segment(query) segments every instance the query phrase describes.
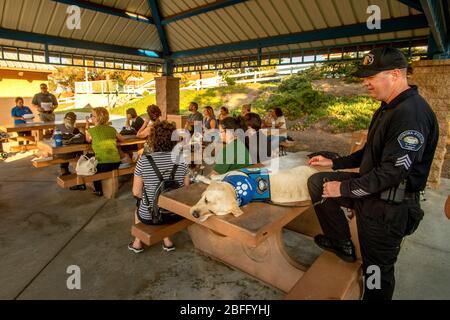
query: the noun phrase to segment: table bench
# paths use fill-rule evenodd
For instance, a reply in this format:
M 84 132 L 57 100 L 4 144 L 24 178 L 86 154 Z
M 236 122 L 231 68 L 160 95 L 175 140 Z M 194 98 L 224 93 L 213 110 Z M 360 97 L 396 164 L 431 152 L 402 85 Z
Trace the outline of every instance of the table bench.
M 286 156 L 287 154 L 287 149 L 293 147 L 295 145 L 294 141 L 291 141 L 287 140 L 280 143 L 280 156 Z
M 80 176 L 76 174 L 72 174 L 64 176 L 57 177 L 57 184 L 61 187 L 65 189 L 78 185 L 92 183 L 101 180 L 102 182 L 103 193 L 106 198 L 111 199 L 115 198 L 118 192 L 118 177 L 121 176 L 133 174 L 135 169 L 135 163 L 128 167 L 107 172 L 100 173 L 90 176 Z
M 287 300 L 356 300 L 360 299 L 362 290 L 361 273 L 361 262 L 352 263 L 348 263 L 342 260 L 334 254 L 326 251 L 324 251 L 316 260 L 310 268 L 306 272 L 303 277 L 299 280 L 285 298 Z
M 32 160 L 32 165 L 36 168 L 42 168 L 65 163 L 76 163 L 79 159 L 79 157 L 74 157 L 76 158 L 66 159 L 53 159 L 53 158 L 46 160 L 48 159 L 41 159 L 37 158 Z
M 194 223 L 188 219 L 183 219 L 179 221 L 171 224 L 157 225 L 148 225 L 141 223 L 136 224 L 132 227 L 131 232 L 132 236 L 136 237 L 143 243 L 148 246 L 151 246 L 162 241 L 165 237 L 169 237 L 185 229 Z

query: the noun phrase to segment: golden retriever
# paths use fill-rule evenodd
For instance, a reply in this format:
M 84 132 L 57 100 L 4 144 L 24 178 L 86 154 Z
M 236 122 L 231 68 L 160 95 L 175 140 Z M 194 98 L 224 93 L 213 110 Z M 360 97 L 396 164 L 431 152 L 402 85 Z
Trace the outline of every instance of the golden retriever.
M 221 181 L 224 176 L 214 176 L 209 179 L 202 176 L 197 176 L 196 180 L 210 185 L 202 195 L 200 200 L 190 210 L 190 214 L 201 222 L 207 220 L 210 216 L 215 215 L 222 216 L 230 213 L 237 217 L 244 213 L 239 207 L 234 187 L 229 183 Z M 269 175 L 271 194 L 270 200 L 275 203 L 290 203 L 311 200 L 307 186 L 307 182 L 310 176 L 319 171 L 309 166 L 299 166 L 294 168 L 285 170 L 281 170 L 274 174 Z M 234 170 L 226 175 L 242 175 L 243 173 Z

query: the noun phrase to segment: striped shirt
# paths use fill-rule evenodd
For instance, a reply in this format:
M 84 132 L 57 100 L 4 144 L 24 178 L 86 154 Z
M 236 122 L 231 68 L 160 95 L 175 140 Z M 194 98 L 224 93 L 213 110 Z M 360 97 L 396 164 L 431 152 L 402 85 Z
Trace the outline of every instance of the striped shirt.
M 142 219 L 151 220 L 148 208 L 153 205 L 153 200 L 156 189 L 159 184 L 159 180 L 148 159 L 144 154 L 139 160 L 136 166 L 134 175 L 142 178 L 144 183 L 144 187 L 148 197 L 150 204 L 147 203 L 144 193 L 138 210 L 138 214 Z M 172 160 L 172 152 L 158 152 L 154 153 L 150 153 L 157 167 L 161 173 L 164 179 L 169 179 L 174 165 L 174 160 Z M 187 163 L 180 163 L 175 174 L 175 179 L 182 187 L 184 184 L 184 179 L 189 173 Z

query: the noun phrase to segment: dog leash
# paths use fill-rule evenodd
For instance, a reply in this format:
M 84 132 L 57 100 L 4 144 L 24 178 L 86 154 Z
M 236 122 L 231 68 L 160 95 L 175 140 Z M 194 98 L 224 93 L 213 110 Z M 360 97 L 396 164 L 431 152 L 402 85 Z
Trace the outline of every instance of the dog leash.
M 263 202 L 265 203 L 276 206 L 283 207 L 307 207 L 311 205 L 311 201 L 303 201 L 288 203 L 280 203 L 274 202 L 270 200 L 267 200 Z

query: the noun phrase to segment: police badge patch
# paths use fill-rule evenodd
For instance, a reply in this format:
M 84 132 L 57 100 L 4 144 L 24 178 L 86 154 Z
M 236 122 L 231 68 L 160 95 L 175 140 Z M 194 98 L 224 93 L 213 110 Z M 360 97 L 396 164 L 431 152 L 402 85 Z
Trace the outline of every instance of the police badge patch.
M 375 59 L 375 56 L 373 54 L 369 53 L 370 54 L 365 55 L 363 61 L 363 63 L 361 64 L 365 65 L 363 66 L 372 65 Z
M 414 130 L 407 130 L 400 134 L 397 139 L 402 149 L 416 152 L 420 150 L 424 143 L 424 139 L 423 135 L 419 132 Z

